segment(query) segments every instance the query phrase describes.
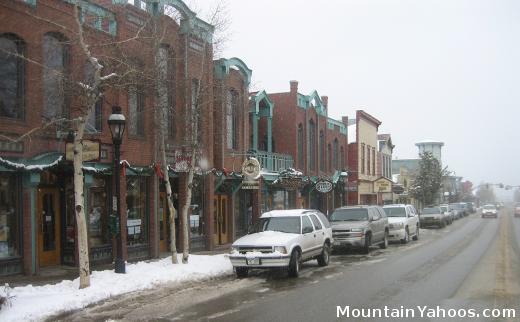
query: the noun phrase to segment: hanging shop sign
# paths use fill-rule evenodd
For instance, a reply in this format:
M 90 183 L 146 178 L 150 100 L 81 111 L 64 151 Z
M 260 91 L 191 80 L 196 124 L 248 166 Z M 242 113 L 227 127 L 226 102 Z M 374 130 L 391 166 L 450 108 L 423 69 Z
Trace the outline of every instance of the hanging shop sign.
M 333 185 L 330 181 L 324 180 L 320 180 L 322 181 L 318 181 L 315 185 L 316 190 L 321 193 L 327 193 L 331 191 L 333 187 Z
M 242 174 L 244 175 L 244 179 L 242 182 L 242 189 L 249 190 L 256 190 L 259 188 L 258 179 L 260 176 L 260 162 L 255 158 L 249 158 L 242 163 Z
M 82 140 L 83 150 L 83 162 L 90 161 L 99 161 L 100 157 L 100 142 L 91 140 Z M 74 155 L 74 144 L 69 141 L 66 145 L 66 160 L 73 161 Z
M 242 183 L 241 189 L 250 190 L 255 190 L 259 189 L 259 184 L 258 179 L 260 176 L 260 169 L 261 169 L 259 161 L 255 158 L 249 158 L 243 162 L 242 167 L 242 174 L 244 175 L 244 179 Z
M 404 187 L 400 185 L 394 185 L 392 188 L 392 192 L 396 194 L 403 194 L 404 192 Z
M 242 165 L 242 174 L 250 180 L 257 180 L 260 176 L 260 165 L 259 161 L 255 158 L 250 158 L 246 160 L 245 160 Z

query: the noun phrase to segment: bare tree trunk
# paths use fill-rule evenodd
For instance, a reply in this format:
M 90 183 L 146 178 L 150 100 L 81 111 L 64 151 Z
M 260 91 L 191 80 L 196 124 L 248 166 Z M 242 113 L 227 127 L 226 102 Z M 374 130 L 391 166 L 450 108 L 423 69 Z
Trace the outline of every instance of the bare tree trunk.
M 80 289 L 90 286 L 89 256 L 89 252 L 87 236 L 87 227 L 84 206 L 84 187 L 83 185 L 84 179 L 82 167 L 83 161 L 83 150 L 82 141 L 86 120 L 82 118 L 79 119 L 78 130 L 74 140 L 73 153 L 74 151 L 73 161 L 74 173 L 73 177 L 74 183 L 76 226 L 77 224 L 78 246 L 79 269 L 80 277 Z
M 162 170 L 166 177 L 165 183 L 167 203 L 168 204 L 170 224 L 170 237 L 171 235 L 170 247 L 172 258 L 172 264 L 178 264 L 177 252 L 176 245 L 176 235 L 175 215 L 176 211 L 173 204 L 172 197 L 172 192 L 171 185 L 169 181 L 168 172 L 168 167 L 166 161 L 166 155 L 165 151 L 164 136 L 161 141 L 161 148 Z
M 193 181 L 194 173 L 196 152 L 194 149 L 191 156 L 191 164 L 188 171 L 187 178 L 185 182 L 186 201 L 183 206 L 181 214 L 183 223 L 183 254 L 182 261 L 184 264 L 188 263 L 189 255 L 189 221 L 188 214 L 191 203 L 193 185 Z

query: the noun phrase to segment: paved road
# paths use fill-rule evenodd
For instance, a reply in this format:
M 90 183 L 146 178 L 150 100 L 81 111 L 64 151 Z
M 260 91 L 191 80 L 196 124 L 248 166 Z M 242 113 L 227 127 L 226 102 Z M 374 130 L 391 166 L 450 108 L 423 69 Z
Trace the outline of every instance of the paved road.
M 172 321 L 333 321 L 341 320 L 362 321 L 391 321 L 387 318 L 361 319 L 337 318 L 337 306 L 353 309 L 372 308 L 384 310 L 385 306 L 391 309 L 414 308 L 415 317 L 407 320 L 417 321 L 420 313 L 415 306 L 426 306 L 435 310 L 437 306 L 449 314 L 448 309 L 472 308 L 481 316 L 469 319 L 454 318 L 450 321 L 520 321 L 520 275 L 518 271 L 520 255 L 520 218 L 511 218 L 511 211 L 503 210 L 498 219 L 482 219 L 476 214 L 460 220 L 443 229 L 421 230 L 420 240 L 406 245 L 392 245 L 386 250 L 374 249 L 370 255 L 336 254 L 328 267 L 319 267 L 315 261 L 304 264 L 300 279 L 287 279 L 282 273 L 256 272 L 250 278 L 241 280 L 231 277 L 190 285 L 181 289 L 176 285 L 168 285 L 158 290 L 123 296 L 72 314 L 60 316 L 61 321 L 104 321 L 110 319 L 127 321 L 134 320 Z M 484 318 L 482 309 L 515 308 L 517 318 Z M 424 318 L 429 321 L 445 320 L 438 318 Z

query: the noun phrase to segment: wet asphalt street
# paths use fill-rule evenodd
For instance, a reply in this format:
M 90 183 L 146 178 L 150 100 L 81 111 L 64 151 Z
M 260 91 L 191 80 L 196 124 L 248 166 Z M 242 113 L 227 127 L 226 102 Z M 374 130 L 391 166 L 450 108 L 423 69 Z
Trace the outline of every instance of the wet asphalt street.
M 415 318 L 404 319 L 378 318 L 369 319 L 337 317 L 337 306 L 353 309 L 380 308 L 415 308 L 422 305 L 431 308 L 451 309 L 472 308 L 481 316 L 472 318 L 451 318 L 447 321 L 520 321 L 520 218 L 513 218 L 510 209 L 502 209 L 498 219 L 482 219 L 477 213 L 459 220 L 443 229 L 422 229 L 419 241 L 412 241 L 406 245 L 392 244 L 385 251 L 374 247 L 370 255 L 361 255 L 350 252 L 333 254 L 329 267 L 319 267 L 315 261 L 304 263 L 299 279 L 289 279 L 281 272 L 253 272 L 249 278 L 241 280 L 231 277 L 181 287 L 177 285 L 166 285 L 160 289 L 122 296 L 88 308 L 81 311 L 55 317 L 51 320 L 74 321 L 105 321 L 111 319 L 117 321 L 334 321 L 342 320 L 357 321 L 445 321 L 441 318 L 418 318 L 419 310 L 415 310 Z M 516 318 L 486 318 L 482 316 L 482 309 L 516 309 Z

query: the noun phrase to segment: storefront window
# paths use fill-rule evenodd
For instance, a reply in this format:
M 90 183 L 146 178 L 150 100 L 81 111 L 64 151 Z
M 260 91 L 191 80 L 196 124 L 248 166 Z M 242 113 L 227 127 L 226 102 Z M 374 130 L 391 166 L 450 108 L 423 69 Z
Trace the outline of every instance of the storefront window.
M 88 202 L 89 206 L 88 213 L 89 241 L 90 247 L 93 247 L 106 244 L 109 242 L 108 237 L 108 224 L 107 203 L 106 182 L 102 177 L 95 177 L 93 183 L 89 189 L 89 197 Z
M 262 212 L 265 212 L 273 210 L 278 210 L 289 209 L 296 205 L 290 204 L 290 192 L 283 190 L 276 190 L 274 191 L 268 191 L 264 194 L 263 198 L 264 202 Z
M 127 195 L 126 199 L 127 211 L 127 244 L 130 245 L 142 244 L 147 243 L 146 220 L 146 178 L 135 176 L 127 176 Z
M 204 232 L 203 229 L 204 219 L 203 215 L 204 211 L 204 183 L 201 177 L 194 177 L 193 182 L 192 197 L 188 215 L 189 216 L 191 236 L 192 238 L 197 237 L 203 236 Z
M 19 209 L 17 200 L 18 192 L 18 185 L 15 175 L 5 174 L 0 174 L 0 259 L 3 258 L 18 256 L 20 255 L 20 243 L 19 228 Z

